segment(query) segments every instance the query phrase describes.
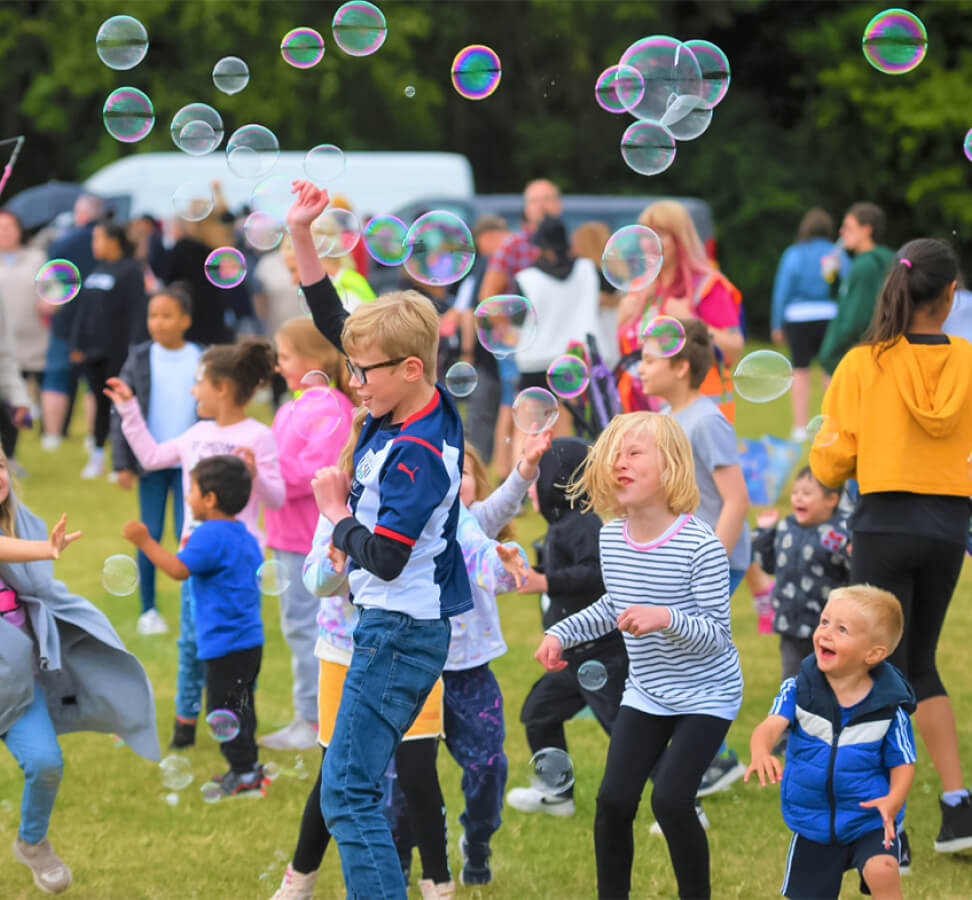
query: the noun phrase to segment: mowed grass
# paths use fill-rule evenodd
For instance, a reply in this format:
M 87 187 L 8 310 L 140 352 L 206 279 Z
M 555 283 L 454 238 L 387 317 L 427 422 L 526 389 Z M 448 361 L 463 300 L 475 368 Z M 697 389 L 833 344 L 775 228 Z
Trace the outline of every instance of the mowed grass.
M 75 873 L 69 896 L 85 900 L 265 900 L 273 894 L 294 848 L 302 809 L 319 761 L 319 751 L 261 754 L 287 771 L 271 785 L 265 799 L 204 804 L 198 786 L 225 767 L 217 746 L 201 729 L 198 746 L 186 753 L 196 778 L 174 807 L 167 804 L 158 768 L 100 733 L 62 736 L 66 767 L 49 835 L 55 847 Z M 56 565 L 57 575 L 104 610 L 131 651 L 140 658 L 154 684 L 159 735 L 164 749 L 172 732 L 179 594 L 171 581 L 159 574 L 159 605 L 174 631 L 164 638 L 135 635 L 138 598 L 107 595 L 100 582 L 101 563 L 110 554 L 131 551 L 120 535 L 123 521 L 138 514 L 136 497 L 102 481 L 85 483 L 77 477 L 84 462 L 79 432 L 55 454 L 40 453 L 35 435 L 24 435 L 19 456 L 31 474 L 22 484 L 22 498 L 48 522 L 67 510 L 70 524 L 86 532 Z M 459 899 L 586 898 L 596 896 L 592 828 L 596 795 L 608 741 L 594 720 L 581 718 L 566 727 L 577 780 L 577 814 L 569 819 L 529 816 L 508 808 L 492 844 L 494 883 L 482 889 L 458 887 Z M 762 898 L 778 894 L 789 836 L 780 818 L 778 789 L 739 784 L 706 800 L 714 898 Z M 905 896 L 937 900 L 972 897 L 972 854 L 944 857 L 932 851 L 938 827 L 937 779 L 921 744 L 908 822 L 914 856 L 913 874 L 905 881 Z M 536 597 L 509 595 L 500 600 L 508 653 L 493 664 L 505 696 L 510 785 L 525 784 L 529 752 L 518 718 L 523 698 L 542 671 L 532 656 L 542 634 Z M 764 716 L 779 684 L 779 663 L 775 638 L 758 634 L 750 596 L 744 584 L 733 602 L 733 628 L 745 675 L 744 705 L 730 733 L 730 744 L 746 759 L 750 731 Z M 968 765 L 972 765 L 972 695 L 969 688 L 967 639 L 972 629 L 972 576 L 964 572 L 946 626 L 938 660 L 958 713 L 959 738 Z M 279 728 L 292 718 L 290 656 L 280 633 L 277 600 L 267 596 L 264 606 L 267 640 L 257 699 L 260 734 Z M 9 850 L 18 826 L 22 778 L 10 755 L 0 750 L 0 899 L 39 897 L 26 868 L 14 862 Z M 648 833 L 652 818 L 646 794 L 637 823 L 632 897 L 675 897 L 675 884 L 664 840 Z M 740 436 L 787 435 L 791 417 L 788 397 L 763 405 L 738 403 L 737 428 Z M 458 768 L 442 745 L 439 768 L 449 814 L 451 863 L 458 879 L 458 817 L 463 808 Z M 315 897 L 344 898 L 337 848 L 332 844 L 325 857 Z M 518 536 L 526 547 L 544 528 L 531 512 L 516 521 Z M 858 896 L 857 874 L 847 874 L 844 896 Z M 414 883 L 420 868 L 416 853 L 410 897 L 419 896 Z M 296 759 L 303 759 L 304 780 L 296 772 Z

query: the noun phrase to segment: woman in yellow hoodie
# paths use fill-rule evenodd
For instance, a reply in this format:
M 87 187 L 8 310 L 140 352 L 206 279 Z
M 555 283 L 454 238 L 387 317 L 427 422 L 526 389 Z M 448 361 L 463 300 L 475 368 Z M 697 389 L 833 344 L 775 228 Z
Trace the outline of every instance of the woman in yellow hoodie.
M 908 241 L 899 251 L 882 289 L 868 336 L 841 359 L 822 405 L 828 420 L 810 451 L 811 471 L 824 484 L 836 488 L 849 478 L 858 478 L 861 496 L 853 518 L 852 583 L 870 583 L 896 594 L 905 615 L 905 634 L 890 659 L 912 683 L 918 702 L 915 719 L 942 784 L 942 826 L 934 847 L 940 853 L 972 848 L 972 799 L 964 786 L 953 709 L 935 665 L 936 646 L 960 571 L 969 530 L 972 487 L 969 465 L 972 444 L 972 345 L 963 338 L 946 336 L 941 328 L 952 306 L 958 272 L 957 260 L 949 246 L 931 238 Z

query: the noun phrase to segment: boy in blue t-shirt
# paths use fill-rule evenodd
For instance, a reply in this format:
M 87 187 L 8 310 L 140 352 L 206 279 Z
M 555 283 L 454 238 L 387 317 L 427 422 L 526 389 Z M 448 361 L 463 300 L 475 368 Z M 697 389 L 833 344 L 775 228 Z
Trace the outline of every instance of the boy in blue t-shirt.
M 128 522 L 122 531 L 154 564 L 176 580 L 193 579 L 194 613 L 198 654 L 206 668 L 207 712 L 220 711 L 220 749 L 232 769 L 216 779 L 224 796 L 262 790 L 264 782 L 255 739 L 256 724 L 254 690 L 261 663 L 264 635 L 261 614 L 261 595 L 256 574 L 264 560 L 256 539 L 234 518 L 248 503 L 253 479 L 247 464 L 237 456 L 219 455 L 200 460 L 190 473 L 190 490 L 186 499 L 192 514 L 199 523 L 178 555 L 165 550 L 150 536 L 143 522 Z

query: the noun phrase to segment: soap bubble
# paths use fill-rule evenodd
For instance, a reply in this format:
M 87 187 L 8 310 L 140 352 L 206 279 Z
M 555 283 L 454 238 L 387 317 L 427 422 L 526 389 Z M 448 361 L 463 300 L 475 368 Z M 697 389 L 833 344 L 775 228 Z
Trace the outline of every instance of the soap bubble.
M 701 68 L 693 52 L 681 41 L 665 35 L 654 35 L 635 42 L 622 54 L 619 64 L 636 68 L 643 76 L 645 90 L 642 99 L 631 109 L 631 113 L 641 119 L 659 122 L 675 98 L 687 95 L 701 97 L 703 93 L 703 84 Z
M 554 360 L 547 369 L 546 378 L 551 391 L 558 397 L 566 399 L 573 399 L 584 393 L 588 386 L 590 380 L 588 367 L 583 360 L 573 354 L 565 354 Z
M 793 378 L 791 363 L 786 357 L 775 351 L 767 350 L 758 350 L 748 354 L 740 360 L 733 374 L 733 381 L 736 393 L 750 402 L 769 402 L 783 395 L 790 388 Z
M 636 224 L 622 227 L 612 234 L 605 245 L 601 262 L 602 273 L 611 285 L 624 292 L 643 290 L 654 281 L 661 269 L 664 260 L 662 242 L 655 231 L 646 226 Z
M 186 788 L 193 780 L 192 766 L 188 758 L 177 754 L 170 754 L 161 760 L 159 764 L 163 785 L 170 790 L 177 791 Z
M 211 214 L 214 208 L 215 202 L 214 192 L 210 183 L 205 181 L 189 181 L 180 185 L 173 194 L 172 201 L 174 211 L 177 216 L 187 221 L 201 221 Z
M 210 781 L 201 786 L 200 790 L 204 802 L 212 804 L 220 801 L 223 795 L 221 787 L 218 783 Z
M 244 178 L 255 178 L 264 176 L 273 168 L 279 157 L 279 143 L 273 132 L 261 125 L 251 123 L 239 128 L 230 136 L 226 146 L 227 165 L 234 174 Z
M 331 435 L 341 425 L 344 418 L 342 407 L 335 390 L 328 386 L 327 376 L 320 372 L 304 374 L 302 381 L 302 389 L 291 405 L 290 410 L 289 424 L 297 434 L 309 441 L 323 439 Z M 316 375 L 324 376 L 324 381 L 316 384 L 311 380 Z
M 134 593 L 139 583 L 139 574 L 136 562 L 133 558 L 124 554 L 116 554 L 110 556 L 104 561 L 102 571 L 102 583 L 105 589 L 114 596 L 128 596 Z
M 410 99 L 414 98 L 416 91 L 415 87 L 411 85 L 407 85 L 404 90 L 405 96 Z
M 833 417 L 823 414 L 819 414 L 810 419 L 806 427 L 807 436 L 811 439 L 815 447 L 826 447 L 835 443 L 839 436 L 839 431 Z
M 559 415 L 559 405 L 556 397 L 546 389 L 538 387 L 529 387 L 519 392 L 515 398 L 512 409 L 512 413 L 515 426 L 520 430 L 528 434 L 537 434 L 552 428 Z
M 239 735 L 240 729 L 239 717 L 229 709 L 215 709 L 206 716 L 206 720 L 210 736 L 219 743 L 231 741 Z
M 458 52 L 452 63 L 452 82 L 457 92 L 466 99 L 479 100 L 486 98 L 496 90 L 501 79 L 502 72 L 500 58 L 495 51 L 485 45 L 469 45 Z
M 82 281 L 80 273 L 76 265 L 68 259 L 58 258 L 49 261 L 40 268 L 35 277 L 35 289 L 39 297 L 47 303 L 56 306 L 62 305 L 74 299 L 80 291 Z
M 701 98 L 691 96 L 678 99 L 682 102 L 673 105 L 670 109 L 672 115 L 666 114 L 661 123 L 666 126 L 677 141 L 684 141 L 693 140 L 705 132 L 711 123 L 713 116 L 712 110 L 701 107 Z
M 554 796 L 570 788 L 574 782 L 574 772 L 572 763 L 566 751 L 558 748 L 545 748 L 536 752 L 530 760 L 530 782 L 533 788 L 547 796 Z
M 217 89 L 228 95 L 232 95 L 241 91 L 247 86 L 250 76 L 249 70 L 245 61 L 235 56 L 221 58 L 215 65 L 212 74 L 213 82 Z
M 445 375 L 445 386 L 454 397 L 462 398 L 469 396 L 476 388 L 478 384 L 478 374 L 473 365 L 464 361 L 458 361 L 449 367 Z
M 200 156 L 214 151 L 222 141 L 224 134 L 222 118 L 214 108 L 204 103 L 191 103 L 181 108 L 173 117 L 170 127 L 170 135 L 176 147 L 191 156 Z
M 644 353 L 661 358 L 669 358 L 676 355 L 684 348 L 686 341 L 685 329 L 681 321 L 675 317 L 664 315 L 653 317 L 645 326 L 642 331 L 642 348 Z
M 600 661 L 591 659 L 586 661 L 578 668 L 577 679 L 581 687 L 587 690 L 594 691 L 600 690 L 607 683 L 608 675 L 605 665 Z
M 405 269 L 414 280 L 424 285 L 442 285 L 451 284 L 464 278 L 472 267 L 476 257 L 475 243 L 468 227 L 457 215 L 444 210 L 433 210 L 417 218 L 408 230 L 405 239 L 410 249 L 409 257 L 403 264 Z
M 307 178 L 317 185 L 325 185 L 333 181 L 342 175 L 345 169 L 346 162 L 343 150 L 332 144 L 322 144 L 316 146 L 306 153 L 303 166 Z
M 972 163 L 972 129 L 970 129 L 965 136 L 963 144 L 963 150 L 966 157 Z
M 145 27 L 135 18 L 125 15 L 118 15 L 110 18 L 103 22 L 96 35 L 96 50 L 99 57 L 106 66 L 115 70 L 126 70 L 134 68 L 144 59 L 148 48 L 148 36 Z
M 504 358 L 531 345 L 536 338 L 537 328 L 537 314 L 532 304 L 527 298 L 520 295 L 505 294 L 493 296 L 479 303 L 475 310 L 474 315 L 478 338 L 483 347 L 498 358 Z
M 256 211 L 250 214 L 244 222 L 243 227 L 244 237 L 253 248 L 262 251 L 274 250 L 281 242 L 285 229 L 284 223 L 270 215 Z
M 285 592 L 290 585 L 290 578 L 286 564 L 280 560 L 270 559 L 261 564 L 256 571 L 256 580 L 262 594 L 272 596 L 279 596 Z
M 179 795 L 176 793 L 170 793 L 164 796 L 165 801 L 169 806 L 174 807 L 178 805 L 179 801 Z
M 287 213 L 294 200 L 291 180 L 279 175 L 275 175 L 267 178 L 257 184 L 250 195 L 250 205 L 251 209 L 265 214 L 281 223 L 285 222 Z
M 323 58 L 325 51 L 323 39 L 319 32 L 309 27 L 300 27 L 291 30 L 282 39 L 280 48 L 283 59 L 292 66 L 299 69 L 305 69 L 315 66 Z
M 207 256 L 204 265 L 204 273 L 207 280 L 216 287 L 223 289 L 229 289 L 237 286 L 242 283 L 246 275 L 246 266 L 245 259 L 242 253 L 234 247 L 222 247 L 214 250 Z
M 262 765 L 262 772 L 263 778 L 270 782 L 276 780 L 279 776 L 281 771 L 279 765 L 275 762 L 271 761 Z
M 147 136 L 154 126 L 155 116 L 154 108 L 148 96 L 134 87 L 121 87 L 111 92 L 105 102 L 103 109 L 103 119 L 107 132 L 118 141 L 126 143 L 138 142 Z
M 862 48 L 867 61 L 880 72 L 892 75 L 900 75 L 912 71 L 924 60 L 927 49 L 927 31 L 919 18 L 909 11 L 895 8 L 885 10 L 874 16 L 865 28 L 862 40 Z
M 630 66 L 614 65 L 604 70 L 598 78 L 595 87 L 595 99 L 602 109 L 612 113 L 621 113 L 629 111 L 640 102 L 643 97 L 645 88 L 643 76 L 638 70 Z
M 731 75 L 728 57 L 718 46 L 706 40 L 697 39 L 684 42 L 686 46 L 692 51 L 700 67 L 702 78 L 702 106 L 707 109 L 712 109 L 720 103 L 728 91 Z
M 322 370 L 313 369 L 305 373 L 301 378 L 300 383 L 303 389 L 326 387 L 330 387 L 330 377 Z
M 387 26 L 385 17 L 379 8 L 364 0 L 352 0 L 339 7 L 332 20 L 332 34 L 337 45 L 346 53 L 353 56 L 367 56 L 377 51 L 383 44 L 387 35 Z
M 407 258 L 412 248 L 404 241 L 409 227 L 400 219 L 390 215 L 372 217 L 362 233 L 366 249 L 373 259 L 383 265 L 388 266 L 401 265 Z
M 328 207 L 310 226 L 315 245 L 320 256 L 331 258 L 341 257 L 350 253 L 360 240 L 361 234 L 360 224 L 356 216 L 348 210 L 337 207 Z
M 622 135 L 621 144 L 621 154 L 626 164 L 634 171 L 643 175 L 654 175 L 665 171 L 674 161 L 676 149 L 674 136 L 666 126 L 654 121 L 639 121 L 629 126 Z

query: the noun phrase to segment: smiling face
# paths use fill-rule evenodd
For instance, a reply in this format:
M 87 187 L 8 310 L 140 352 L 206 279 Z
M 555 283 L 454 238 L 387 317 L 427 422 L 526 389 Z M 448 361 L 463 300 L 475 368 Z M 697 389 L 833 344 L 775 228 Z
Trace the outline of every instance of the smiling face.
M 197 373 L 197 379 L 191 391 L 197 403 L 197 413 L 201 418 L 208 419 L 216 418 L 227 391 L 231 390 L 231 385 L 223 381 L 214 381 L 208 376 L 205 367 L 201 365 Z
M 350 387 L 354 389 L 361 404 L 367 408 L 373 417 L 379 418 L 394 410 L 408 398 L 416 383 L 423 379 L 423 364 L 415 357 L 409 357 L 402 362 L 392 366 L 381 366 L 366 372 L 364 385 L 355 375 L 350 378 Z M 348 348 L 348 358 L 352 363 L 365 369 L 370 366 L 388 361 L 390 357 L 385 351 L 373 344 L 360 347 Z
M 831 518 L 839 501 L 839 492 L 826 492 L 813 476 L 807 475 L 794 481 L 791 493 L 791 505 L 797 522 L 802 526 L 812 526 L 821 524 Z
M 665 490 L 662 482 L 663 466 L 661 455 L 653 434 L 645 428 L 630 433 L 624 437 L 617 457 L 613 465 L 614 478 L 617 485 L 616 496 L 618 505 L 629 510 L 636 508 L 659 504 L 667 505 Z
M 289 391 L 294 392 L 307 386 L 302 384 L 301 379 L 309 372 L 320 369 L 320 363 L 308 360 L 296 353 L 292 344 L 284 335 L 278 334 L 275 339 L 277 358 L 276 370 L 282 375 Z
M 813 645 L 818 667 L 824 674 L 837 677 L 872 668 L 887 655 L 887 648 L 876 641 L 873 621 L 854 601 L 843 595 L 838 588 L 832 593 L 821 615 L 820 621 L 813 635 Z

